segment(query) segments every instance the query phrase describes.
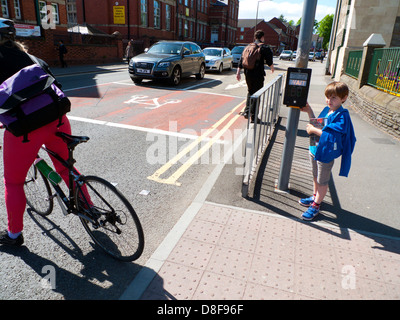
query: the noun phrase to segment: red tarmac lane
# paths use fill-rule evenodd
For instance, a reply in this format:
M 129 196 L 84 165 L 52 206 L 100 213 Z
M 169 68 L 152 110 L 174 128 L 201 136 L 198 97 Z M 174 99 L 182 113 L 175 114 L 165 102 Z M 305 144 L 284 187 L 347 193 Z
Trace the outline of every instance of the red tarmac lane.
M 233 112 L 221 125 L 222 127 L 244 108 L 244 99 L 232 96 L 182 90 L 171 90 L 138 86 L 122 83 L 111 83 L 90 87 L 75 89 L 69 94 L 73 110 L 73 115 L 97 120 L 168 131 L 172 128 L 179 132 L 189 129 L 199 135 L 204 130 L 208 129 L 228 113 Z M 243 128 L 247 122 L 240 116 L 230 129 Z

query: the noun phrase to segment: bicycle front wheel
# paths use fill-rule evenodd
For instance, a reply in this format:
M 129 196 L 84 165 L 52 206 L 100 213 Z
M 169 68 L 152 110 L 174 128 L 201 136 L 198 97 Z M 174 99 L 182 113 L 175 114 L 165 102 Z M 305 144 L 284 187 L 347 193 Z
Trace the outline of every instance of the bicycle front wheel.
M 29 170 L 24 184 L 24 188 L 26 199 L 28 205 L 32 210 L 40 215 L 45 216 L 51 213 L 53 209 L 53 199 L 50 185 L 48 181 L 38 169 L 33 165 L 32 165 Z
M 84 218 L 80 218 L 85 229 L 97 245 L 98 245 L 109 254 L 118 260 L 127 261 L 133 261 L 139 258 L 143 251 L 144 245 L 144 236 L 141 224 L 135 211 L 129 202 L 116 187 L 104 179 L 94 176 L 85 176 L 80 180 L 84 183 L 76 189 L 75 193 L 76 205 L 79 212 L 90 218 L 96 222 L 93 223 Z M 86 199 L 87 197 L 82 190 L 83 185 L 86 187 L 90 199 Z

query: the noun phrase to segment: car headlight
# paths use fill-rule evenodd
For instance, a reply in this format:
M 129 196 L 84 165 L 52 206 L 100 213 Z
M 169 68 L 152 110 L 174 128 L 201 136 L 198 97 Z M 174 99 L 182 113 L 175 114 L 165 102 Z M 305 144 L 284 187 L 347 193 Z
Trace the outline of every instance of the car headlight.
M 157 65 L 160 67 L 165 68 L 169 66 L 170 64 L 170 62 L 161 62 Z
M 129 63 L 129 66 L 133 67 L 134 66 L 134 62 L 132 58 Z

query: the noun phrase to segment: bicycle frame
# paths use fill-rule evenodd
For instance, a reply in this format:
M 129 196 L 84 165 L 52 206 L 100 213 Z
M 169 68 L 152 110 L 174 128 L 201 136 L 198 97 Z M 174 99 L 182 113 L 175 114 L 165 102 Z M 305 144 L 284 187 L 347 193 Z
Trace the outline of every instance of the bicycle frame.
M 66 215 L 72 213 L 77 215 L 82 218 L 87 220 L 95 225 L 98 223 L 90 217 L 79 212 L 75 202 L 74 191 L 75 185 L 79 190 L 79 194 L 83 195 L 82 196 L 82 200 L 84 200 L 86 205 L 89 207 L 86 197 L 85 197 L 81 188 L 82 182 L 80 181 L 82 176 L 73 166 L 76 161 L 73 157 L 73 149 L 68 148 L 69 153 L 68 155 L 68 159 L 66 160 L 59 156 L 58 154 L 42 145 L 41 149 L 61 163 L 64 167 L 68 169 L 68 198 L 62 189 L 59 185 L 49 184 L 52 186 L 56 193 L 53 197 L 56 196 L 60 206 L 65 216 Z

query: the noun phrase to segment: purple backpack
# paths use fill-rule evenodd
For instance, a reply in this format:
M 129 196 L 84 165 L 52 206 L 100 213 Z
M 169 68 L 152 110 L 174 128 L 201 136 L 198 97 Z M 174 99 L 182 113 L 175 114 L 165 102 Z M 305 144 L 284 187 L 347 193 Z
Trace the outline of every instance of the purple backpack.
M 62 124 L 61 119 L 63 115 L 70 111 L 70 101 L 64 94 L 62 90 L 55 85 L 55 78 L 49 74 L 38 64 L 34 64 L 24 68 L 3 82 L 0 86 L 0 122 L 13 134 L 18 137 L 23 135 L 24 139 L 23 142 L 28 142 L 27 134 L 47 124 L 59 119 L 59 126 Z

